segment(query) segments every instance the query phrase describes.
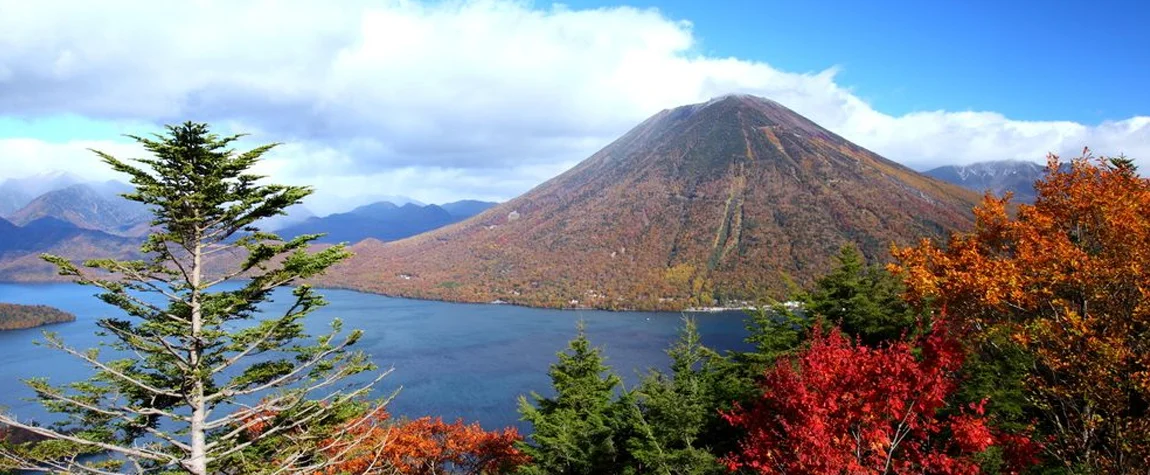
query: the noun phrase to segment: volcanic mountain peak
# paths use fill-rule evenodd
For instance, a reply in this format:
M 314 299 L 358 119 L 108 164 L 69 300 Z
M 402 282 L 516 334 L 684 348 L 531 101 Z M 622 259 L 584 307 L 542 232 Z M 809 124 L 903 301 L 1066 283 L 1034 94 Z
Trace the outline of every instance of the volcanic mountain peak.
M 673 116 L 691 116 L 709 109 L 720 108 L 727 108 L 718 112 L 719 114 L 742 113 L 758 116 L 759 121 L 769 123 L 769 126 L 786 128 L 796 132 L 801 132 L 811 135 L 835 135 L 822 127 L 774 100 L 748 94 L 726 94 L 702 103 L 682 106 L 664 111 Z
M 774 101 L 744 95 L 733 95 L 659 112 L 572 169 L 503 204 L 463 222 L 405 240 L 356 250 L 360 257 L 331 277 L 338 285 L 399 295 L 475 301 L 500 300 L 531 305 L 651 308 L 672 308 L 781 295 L 788 279 L 804 285 L 826 270 L 841 244 L 854 243 L 871 259 L 886 258 L 891 242 L 910 243 L 922 237 L 943 237 L 948 230 L 969 227 L 977 194 L 922 175 L 849 142 Z

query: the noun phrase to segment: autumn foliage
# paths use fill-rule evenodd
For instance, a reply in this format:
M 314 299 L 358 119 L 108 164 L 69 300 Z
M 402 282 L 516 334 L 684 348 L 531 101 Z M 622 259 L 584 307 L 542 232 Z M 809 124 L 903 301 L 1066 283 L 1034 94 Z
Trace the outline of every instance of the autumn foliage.
M 352 247 L 358 257 L 323 278 L 325 284 L 407 297 L 476 302 L 501 301 L 532 306 L 618 309 L 671 310 L 783 297 L 791 290 L 784 275 L 804 286 L 832 267 L 830 258 L 843 242 L 854 242 L 867 257 L 884 259 L 890 242 L 909 244 L 922 236 L 943 237 L 947 230 L 970 227 L 969 209 L 979 201 L 977 193 L 932 180 L 855 145 L 775 102 L 748 96 L 735 96 L 660 112 L 574 168 L 520 196 L 471 219 L 404 240 L 388 243 L 364 242 Z
M 988 335 L 1005 333 L 1033 357 L 1035 364 L 1024 384 L 1042 429 L 1050 435 L 1046 453 L 1069 469 L 1103 473 L 1121 473 L 1144 469 L 1150 457 L 1150 182 L 1136 174 L 1129 159 L 1093 159 L 1087 153 L 1064 167 L 1056 156 L 1049 156 L 1048 178 L 1036 184 L 1038 197 L 1034 205 L 1019 205 L 1016 218 L 1009 214 L 1009 198 L 988 197 L 976 211 L 977 225 L 973 234 L 955 236 L 945 249 L 924 241 L 919 247 L 895 250 L 899 264 L 892 268 L 903 275 L 912 299 L 944 306 L 975 345 Z
M 521 438 L 515 428 L 508 428 L 501 431 L 484 431 L 478 423 L 465 424 L 461 421 L 449 424 L 438 418 L 427 417 L 403 422 L 392 422 L 387 411 L 378 411 L 367 423 L 352 424 L 333 438 L 323 443 L 328 455 L 342 454 L 345 461 L 329 469 L 326 474 L 390 474 L 423 475 L 450 473 L 465 474 L 506 473 L 527 462 L 528 458 L 514 446 Z
M 727 458 L 730 467 L 764 473 L 975 473 L 980 469 L 972 456 L 996 443 L 978 404 L 948 418 L 941 414 L 958 384 L 955 374 L 963 360 L 962 349 L 942 331 L 933 332 L 921 341 L 921 356 L 916 356 L 912 343 L 897 342 L 879 349 L 851 342 L 836 329 L 827 332 L 815 325 L 809 347 L 791 359 L 783 359 L 764 376 L 762 397 L 747 409 L 737 409 L 726 416 L 731 423 L 747 431 L 739 452 Z
M 319 475 L 370 474 L 407 475 L 508 473 L 531 460 L 515 446 L 523 439 L 515 428 L 507 428 L 500 431 L 485 431 L 478 423 L 466 424 L 461 420 L 448 424 L 439 417 L 427 417 L 411 420 L 394 421 L 386 410 L 381 408 L 371 413 L 354 414 L 345 422 L 334 427 L 330 436 L 317 445 L 319 454 L 332 462 Z M 261 437 L 269 421 L 279 416 L 275 411 L 265 409 L 243 420 L 244 429 L 251 440 Z
M 30 328 L 46 324 L 75 321 L 75 316 L 71 314 L 55 308 L 43 305 L 22 305 L 6 303 L 0 303 L 0 330 L 6 330 Z

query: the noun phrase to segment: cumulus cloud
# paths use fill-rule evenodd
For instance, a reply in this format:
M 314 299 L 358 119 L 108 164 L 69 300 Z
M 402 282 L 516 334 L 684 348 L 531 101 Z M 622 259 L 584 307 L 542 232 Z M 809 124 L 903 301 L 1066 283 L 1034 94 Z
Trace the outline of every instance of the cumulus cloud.
M 313 182 L 330 201 L 341 194 L 403 194 L 431 202 L 467 197 L 510 198 L 582 159 L 656 111 L 732 92 L 745 92 L 772 98 L 851 140 L 912 167 L 1011 158 L 1038 160 L 1048 151 L 1072 154 L 1086 144 L 1103 153 L 1123 153 L 1138 158 L 1150 157 L 1150 116 L 1097 124 L 1015 121 L 994 112 L 924 111 L 895 117 L 876 110 L 836 81 L 836 68 L 810 73 L 785 72 L 762 62 L 700 54 L 691 23 L 668 18 L 657 11 L 625 7 L 584 10 L 512 1 L 434 2 L 347 0 L 336 7 L 310 1 L 78 2 L 0 2 L 0 115 L 22 118 L 68 113 L 109 120 L 142 120 L 158 123 L 199 119 L 254 133 L 258 140 L 288 142 L 267 166 L 279 179 Z M 13 173 L 11 144 L 0 145 L 6 158 L 0 173 Z M 42 148 L 75 147 L 80 144 L 41 144 Z
M 64 143 L 53 143 L 27 138 L 0 138 L 0 179 L 8 177 L 21 177 L 55 171 L 66 171 L 93 181 L 101 181 L 120 178 L 109 168 L 98 166 L 99 160 L 89 149 L 100 150 L 117 156 L 130 157 L 142 156 L 140 149 L 132 144 L 112 141 L 71 141 Z

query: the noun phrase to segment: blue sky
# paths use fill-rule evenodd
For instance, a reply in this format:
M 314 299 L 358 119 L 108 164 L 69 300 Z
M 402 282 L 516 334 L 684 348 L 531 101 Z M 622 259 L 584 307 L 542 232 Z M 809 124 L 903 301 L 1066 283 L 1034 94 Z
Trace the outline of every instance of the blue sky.
M 630 0 L 626 1 L 576 0 L 561 2 L 574 9 L 628 6 L 658 9 L 671 19 L 690 21 L 698 38 L 697 52 L 708 55 L 762 61 L 791 72 L 817 72 L 833 66 L 839 68 L 838 81 L 882 112 L 897 115 L 924 110 L 962 110 L 995 111 L 1019 120 L 1069 120 L 1086 124 L 1150 114 L 1150 79 L 1150 3 L 1135 1 L 953 1 L 921 2 L 878 0 L 868 2 L 748 0 L 709 2 L 686 0 Z M 126 132 L 130 127 L 70 114 L 33 118 L 0 117 L 0 136 L 17 137 L 97 139 Z
M 660 9 L 672 18 L 691 21 L 705 54 L 763 61 L 788 71 L 816 71 L 839 65 L 839 80 L 884 113 L 899 115 L 920 110 L 967 110 L 996 111 L 1021 120 L 1071 120 L 1088 124 L 1150 113 L 1150 3 L 1142 1 L 954 1 L 908 1 L 872 0 L 868 2 L 768 0 L 702 1 L 680 0 L 633 0 L 627 4 Z M 573 8 L 611 6 L 615 2 L 574 0 L 565 2 Z
M 1136 2 L 917 2 L 572 0 L 559 4 L 513 0 L 343 0 L 337 9 L 319 2 L 268 3 L 254 0 L 208 0 L 164 5 L 127 0 L 53 3 L 0 0 L 0 178 L 64 169 L 103 179 L 112 177 L 86 150 L 92 147 L 124 155 L 138 152 L 119 134 L 156 132 L 160 124 L 193 120 L 213 123 L 220 132 L 249 132 L 253 142 L 285 142 L 262 166 L 276 180 L 317 186 L 316 211 L 352 206 L 382 195 L 405 195 L 431 204 L 465 198 L 507 200 L 573 166 L 655 112 L 729 93 L 748 93 L 774 99 L 856 143 L 916 169 L 1000 159 L 1042 160 L 1048 151 L 1071 156 L 1087 145 L 1101 154 L 1126 154 L 1150 169 L 1150 62 L 1148 58 L 1150 8 Z

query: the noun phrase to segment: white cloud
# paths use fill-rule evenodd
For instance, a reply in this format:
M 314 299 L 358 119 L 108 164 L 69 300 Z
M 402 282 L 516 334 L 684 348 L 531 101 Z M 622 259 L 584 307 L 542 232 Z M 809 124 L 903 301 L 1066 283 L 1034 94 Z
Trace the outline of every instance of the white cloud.
M 336 7 L 310 1 L 78 2 L 0 1 L 0 116 L 27 117 L 70 112 L 98 118 L 160 122 L 204 120 L 255 133 L 256 140 L 289 142 L 267 166 L 279 179 L 313 182 L 332 203 L 349 194 L 402 194 L 433 202 L 475 196 L 509 198 L 590 154 L 656 111 L 734 91 L 771 97 L 852 141 L 913 167 L 1008 158 L 1040 160 L 1048 150 L 1073 155 L 1086 144 L 1102 153 L 1123 153 L 1144 161 L 1150 156 L 1150 116 L 1088 126 L 1069 122 L 1021 122 L 990 112 L 925 111 L 894 117 L 875 110 L 836 80 L 836 68 L 805 74 L 781 71 L 765 63 L 701 55 L 689 23 L 670 19 L 653 10 L 622 8 L 584 10 L 502 1 L 416 3 L 405 1 L 343 1 Z M 15 145 L 0 141 L 0 174 L 26 171 L 31 152 L 54 157 L 43 166 L 55 166 L 84 153 L 80 144 Z M 79 148 L 77 156 L 60 148 Z
M 24 138 L 0 138 L 0 180 L 9 177 L 22 177 L 50 171 L 66 171 L 91 181 L 101 181 L 121 178 L 109 168 L 99 165 L 99 159 L 90 149 L 94 149 L 125 158 L 142 156 L 142 150 L 134 145 L 121 142 L 105 141 L 72 141 L 64 143 L 51 143 L 40 140 Z

